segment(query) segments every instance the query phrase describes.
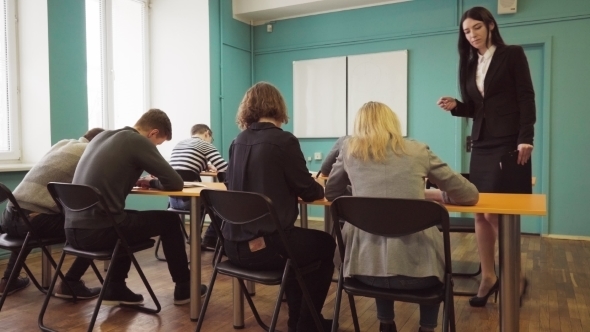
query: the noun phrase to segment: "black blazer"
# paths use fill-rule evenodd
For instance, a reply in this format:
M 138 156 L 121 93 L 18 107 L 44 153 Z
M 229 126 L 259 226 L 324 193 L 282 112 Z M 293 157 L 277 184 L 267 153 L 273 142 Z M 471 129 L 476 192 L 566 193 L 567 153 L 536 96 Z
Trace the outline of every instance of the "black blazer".
M 513 45 L 498 47 L 493 56 L 484 80 L 484 98 L 477 89 L 475 78 L 477 66 L 477 61 L 472 62 L 468 71 L 468 80 L 464 86 L 468 98 L 462 102 L 457 101 L 457 107 L 451 111 L 452 115 L 456 116 L 473 118 L 472 135 L 472 140 L 478 140 L 483 130 L 484 119 L 487 133 L 494 137 L 501 137 L 513 135 L 518 135 L 517 143 L 533 144 L 534 130 L 534 124 L 536 120 L 536 112 L 533 87 L 528 62 L 522 47 Z

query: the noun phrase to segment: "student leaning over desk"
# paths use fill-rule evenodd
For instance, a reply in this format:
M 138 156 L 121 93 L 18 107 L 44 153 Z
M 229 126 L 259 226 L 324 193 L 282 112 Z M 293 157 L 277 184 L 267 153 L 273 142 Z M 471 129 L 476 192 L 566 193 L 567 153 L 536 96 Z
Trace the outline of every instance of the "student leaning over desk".
M 476 187 L 438 158 L 425 144 L 402 137 L 399 120 L 390 108 L 379 102 L 368 102 L 361 107 L 355 119 L 354 135 L 345 141 L 330 174 L 325 190 L 326 198 L 331 201 L 348 193 L 347 187 L 351 184 L 353 196 L 381 197 L 416 199 L 428 199 L 451 204 L 473 205 L 477 203 L 479 196 Z M 404 289 L 418 289 L 427 288 L 440 284 L 444 276 L 444 262 L 443 239 L 438 229 L 433 227 L 417 233 L 397 238 L 389 238 L 370 234 L 346 223 L 342 229 L 346 250 L 343 269 L 343 277 L 353 277 L 366 284 L 381 288 Z M 377 316 L 380 322 L 380 331 L 385 332 L 397 331 L 394 319 L 393 301 L 376 298 Z M 437 324 L 439 304 L 433 305 L 420 305 L 420 331 L 433 331 Z M 442 190 L 425 190 L 424 177 L 426 177 Z

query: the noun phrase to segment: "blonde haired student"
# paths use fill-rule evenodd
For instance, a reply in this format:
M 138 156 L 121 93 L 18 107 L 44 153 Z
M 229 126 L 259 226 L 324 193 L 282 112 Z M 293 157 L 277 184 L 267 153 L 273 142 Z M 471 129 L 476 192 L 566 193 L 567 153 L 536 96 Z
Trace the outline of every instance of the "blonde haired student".
M 362 106 L 356 117 L 353 136 L 344 141 L 341 152 L 330 174 L 325 190 L 326 199 L 332 200 L 347 193 L 347 186 L 351 184 L 353 196 L 387 197 L 393 198 L 426 199 L 455 204 L 472 205 L 477 203 L 479 194 L 475 186 L 453 170 L 433 153 L 426 144 L 402 137 L 399 117 L 387 106 L 378 102 L 368 102 Z M 442 282 L 444 273 L 443 237 L 435 226 L 421 232 L 397 238 L 390 238 L 369 234 L 349 224 L 345 224 L 343 230 L 346 252 L 343 265 L 343 276 L 355 278 L 362 282 L 376 287 L 398 289 L 418 289 L 431 287 Z M 377 315 L 380 322 L 380 331 L 397 331 L 394 319 L 393 301 L 376 299 Z M 420 331 L 433 331 L 437 324 L 439 305 L 420 305 Z M 426 177 L 442 190 L 424 190 Z

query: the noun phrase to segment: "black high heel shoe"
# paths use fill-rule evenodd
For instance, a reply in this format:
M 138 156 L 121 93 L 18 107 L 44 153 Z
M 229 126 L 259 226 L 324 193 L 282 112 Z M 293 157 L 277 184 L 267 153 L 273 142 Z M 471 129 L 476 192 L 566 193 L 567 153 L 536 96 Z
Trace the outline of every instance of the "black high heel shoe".
M 484 307 L 486 304 L 489 297 L 492 293 L 495 293 L 495 298 L 494 300 L 496 303 L 497 299 L 497 295 L 499 288 L 499 284 L 500 280 L 498 278 L 495 283 L 490 289 L 487 294 L 482 297 L 479 297 L 475 296 L 471 298 L 470 298 L 469 302 L 472 307 Z

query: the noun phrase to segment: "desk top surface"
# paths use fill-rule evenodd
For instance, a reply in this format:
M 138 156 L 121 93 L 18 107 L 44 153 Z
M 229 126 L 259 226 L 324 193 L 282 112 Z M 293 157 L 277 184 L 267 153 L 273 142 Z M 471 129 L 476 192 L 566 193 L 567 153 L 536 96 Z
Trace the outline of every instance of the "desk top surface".
M 205 189 L 226 190 L 226 186 L 222 183 L 212 182 L 202 183 L 204 187 L 198 187 L 184 188 L 183 191 L 165 191 L 154 189 L 134 189 L 130 192 L 133 194 L 149 195 L 162 196 L 185 196 L 189 197 L 194 196 L 199 197 L 201 190 Z
M 489 213 L 502 214 L 525 215 L 537 215 L 542 216 L 547 215 L 546 194 L 508 194 L 486 193 L 480 193 L 478 205 L 470 206 L 453 205 L 447 204 L 445 206 L 449 212 L 476 213 Z M 200 196 L 201 190 L 205 189 L 226 190 L 225 184 L 221 183 L 206 182 L 203 187 L 186 188 L 182 191 L 165 191 L 150 189 L 133 189 L 131 193 L 135 194 L 165 196 Z M 321 199 L 306 204 L 325 206 L 332 204 L 325 199 Z
M 542 216 L 547 215 L 546 199 L 546 195 L 542 194 L 507 194 L 485 193 L 480 193 L 478 205 L 470 206 L 453 205 L 447 204 L 445 206 L 449 212 L 476 213 L 491 213 L 500 214 L 523 215 L 537 215 Z M 325 199 L 321 199 L 306 204 L 313 205 L 319 205 L 324 206 L 332 204 Z

